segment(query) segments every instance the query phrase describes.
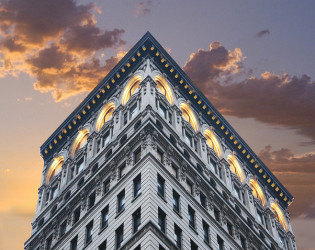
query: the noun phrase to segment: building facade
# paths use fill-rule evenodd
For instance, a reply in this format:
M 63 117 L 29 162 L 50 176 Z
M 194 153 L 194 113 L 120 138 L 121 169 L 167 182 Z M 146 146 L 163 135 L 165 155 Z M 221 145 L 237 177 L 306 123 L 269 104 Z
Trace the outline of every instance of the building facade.
M 41 185 L 38 190 L 38 202 L 32 225 L 32 234 L 25 244 L 26 250 L 73 249 L 130 249 L 134 250 L 147 249 L 283 249 L 295 250 L 296 246 L 287 208 L 293 199 L 291 195 L 196 87 L 151 34 L 147 33 L 73 112 L 40 148 L 44 163 Z

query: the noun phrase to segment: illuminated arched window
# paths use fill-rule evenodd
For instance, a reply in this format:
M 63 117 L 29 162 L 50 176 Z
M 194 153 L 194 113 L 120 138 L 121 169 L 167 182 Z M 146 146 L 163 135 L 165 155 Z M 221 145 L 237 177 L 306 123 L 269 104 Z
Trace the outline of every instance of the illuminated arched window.
M 96 131 L 102 130 L 101 129 L 106 122 L 112 117 L 113 112 L 115 109 L 115 104 L 112 102 L 105 105 L 102 111 L 99 115 L 96 124 Z
M 139 76 L 136 76 L 132 77 L 125 88 L 125 89 L 122 96 L 122 105 L 125 105 L 128 101 L 130 98 L 139 87 L 140 89 L 140 83 L 142 80 L 141 76 L 137 75 Z
M 238 161 L 235 156 L 231 155 L 228 156 L 228 161 L 230 164 L 230 168 L 233 173 L 237 175 L 241 182 L 244 182 L 244 174 L 242 169 L 241 166 L 240 166 Z
M 76 138 L 72 148 L 71 155 L 73 157 L 79 149 L 80 149 L 86 145 L 88 136 L 89 136 L 89 130 L 87 129 L 83 129 L 85 130 L 81 130 L 78 135 L 77 138 Z
M 277 203 L 273 203 L 272 202 L 271 207 L 276 219 L 277 219 L 286 231 L 288 230 L 288 228 L 286 220 L 283 213 L 281 209 Z
M 64 162 L 64 158 L 63 156 L 59 156 L 61 157 L 54 158 L 54 160 L 50 167 L 46 176 L 46 178 L 45 183 L 48 184 L 52 178 L 58 174 L 62 170 L 62 166 Z
M 166 78 L 159 77 L 161 76 L 156 76 L 155 81 L 156 81 L 158 90 L 164 95 L 170 104 L 173 104 L 173 95 L 171 89 L 167 83 L 165 79 Z
M 214 150 L 219 157 L 221 157 L 222 153 L 222 151 L 219 143 L 215 136 L 213 131 L 211 131 L 208 129 L 206 129 L 204 133 L 205 136 L 209 145 L 213 150 L 214 148 Z
M 180 106 L 180 108 L 182 112 L 183 117 L 188 121 L 196 132 L 198 131 L 198 126 L 197 121 L 193 113 L 188 104 L 184 103 L 181 103 Z
M 252 192 L 255 197 L 260 200 L 263 206 L 265 206 L 266 202 L 266 200 L 263 192 L 260 186 L 256 180 L 255 179 L 251 179 L 250 181 L 250 185 L 252 189 Z

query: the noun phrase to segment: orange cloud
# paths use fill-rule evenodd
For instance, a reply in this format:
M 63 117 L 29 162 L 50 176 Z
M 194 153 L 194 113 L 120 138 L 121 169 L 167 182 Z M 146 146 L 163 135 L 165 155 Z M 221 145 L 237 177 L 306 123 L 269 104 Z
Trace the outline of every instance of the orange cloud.
M 112 48 L 119 48 L 126 43 L 121 39 L 124 29 L 102 30 L 97 25 L 93 10 L 100 11 L 94 4 L 79 4 L 72 0 L 45 1 L 39 0 L 25 1 L 9 0 L 0 2 L 0 47 L 1 51 L 0 78 L 9 75 L 17 76 L 21 73 L 26 73 L 35 78 L 34 88 L 42 92 L 50 92 L 56 101 L 62 100 L 81 92 L 90 91 L 109 71 L 121 58 L 119 54 L 108 59 L 103 62 L 96 52 Z
M 294 201 L 290 207 L 289 206 L 292 217 L 307 218 L 315 218 L 315 195 L 314 197 L 315 187 L 314 181 L 315 175 L 315 152 L 312 152 L 300 155 L 295 155 L 291 150 L 283 148 L 279 150 L 273 151 L 272 150 L 271 146 L 266 146 L 259 154 L 259 156 L 270 169 L 290 191 L 294 197 Z

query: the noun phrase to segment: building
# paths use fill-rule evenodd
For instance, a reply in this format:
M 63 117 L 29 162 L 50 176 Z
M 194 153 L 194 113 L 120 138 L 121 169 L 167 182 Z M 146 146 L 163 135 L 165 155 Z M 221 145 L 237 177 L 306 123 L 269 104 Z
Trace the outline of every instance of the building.
M 295 241 L 287 208 L 294 198 L 290 194 L 213 106 L 193 84 L 181 69 L 150 33 L 146 33 L 118 64 L 57 129 L 40 148 L 44 163 L 41 185 L 38 190 L 38 202 L 32 226 L 32 234 L 25 244 L 25 249 L 94 249 L 195 249 L 296 249 Z

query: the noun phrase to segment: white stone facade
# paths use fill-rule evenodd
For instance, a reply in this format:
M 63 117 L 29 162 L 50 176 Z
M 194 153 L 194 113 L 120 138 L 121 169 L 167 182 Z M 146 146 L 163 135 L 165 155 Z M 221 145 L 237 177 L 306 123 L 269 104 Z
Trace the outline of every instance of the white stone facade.
M 286 249 L 295 250 L 296 246 L 287 209 L 282 207 L 287 225 L 287 230 L 275 219 L 271 204 L 275 202 L 275 198 L 268 188 L 258 180 L 266 199 L 265 207 L 252 193 L 250 179 L 256 178 L 247 165 L 205 120 L 194 106 L 190 107 L 198 122 L 198 132 L 192 126 L 182 115 L 180 104 L 188 102 L 173 83 L 165 79 L 172 92 L 173 104 L 157 89 L 156 76 L 165 77 L 150 58 L 144 60 L 139 68 L 118 88 L 104 104 L 112 102 L 116 105 L 112 116 L 98 132 L 96 128 L 96 122 L 101 109 L 90 116 L 85 124 L 79 130 L 87 129 L 89 133 L 86 144 L 71 157 L 72 147 L 77 136 L 70 137 L 60 151 L 56 153 L 54 158 L 62 156 L 64 160 L 61 171 L 50 179 L 49 183 L 45 182 L 48 171 L 54 161 L 45 162 L 36 211 L 32 226 L 32 235 L 25 244 L 25 249 L 71 249 L 71 240 L 77 239 L 77 249 L 99 249 L 100 245 L 106 241 L 106 249 L 179 249 L 174 240 L 174 225 L 181 229 L 180 249 L 195 249 L 194 243 L 201 249 Z M 126 86 L 132 77 L 137 75 L 142 76 L 140 86 L 131 96 L 125 105 L 120 104 Z M 209 145 L 204 135 L 206 129 L 211 130 L 219 141 L 222 152 L 221 158 Z M 237 160 L 244 173 L 244 179 L 242 183 L 237 175 L 231 170 L 228 155 L 233 155 Z M 134 233 L 133 213 L 141 207 L 141 223 L 138 231 Z M 158 211 L 159 207 L 166 214 L 165 232 L 161 232 L 158 223 Z M 134 180 L 141 174 L 141 194 L 134 198 Z M 118 213 L 118 196 L 124 189 L 125 195 L 124 209 Z M 122 246 L 117 248 L 117 237 L 116 230 L 123 224 L 123 237 Z M 102 229 L 102 211 L 108 205 L 108 225 Z M 157 193 L 158 176 L 164 180 L 164 196 Z M 173 209 L 173 191 L 179 195 L 179 213 Z M 188 206 L 194 213 L 195 227 L 189 225 Z M 203 225 L 209 225 L 209 243 L 204 240 Z M 93 228 L 90 239 L 87 243 L 87 226 L 93 222 Z M 76 222 L 75 213 L 79 207 L 80 213 Z M 104 187 L 109 180 L 109 190 L 105 192 Z M 211 167 L 211 163 L 216 165 L 216 169 Z M 137 105 L 136 111 L 132 108 Z

